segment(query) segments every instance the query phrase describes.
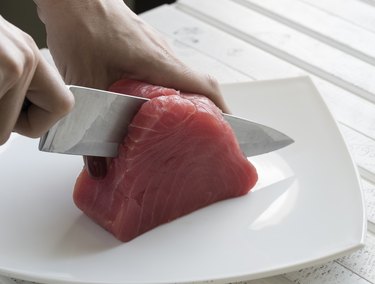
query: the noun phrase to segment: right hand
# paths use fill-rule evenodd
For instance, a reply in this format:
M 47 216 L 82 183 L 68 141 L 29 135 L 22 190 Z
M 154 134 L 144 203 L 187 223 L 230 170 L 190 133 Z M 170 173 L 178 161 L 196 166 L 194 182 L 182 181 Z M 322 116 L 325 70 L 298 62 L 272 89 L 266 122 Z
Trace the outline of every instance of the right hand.
M 74 97 L 66 87 L 59 74 L 45 61 L 35 43 L 31 37 L 10 23 L 0 16 L 0 145 L 4 144 L 9 138 L 12 132 L 17 132 L 23 135 L 35 138 L 42 135 L 58 120 L 70 111 L 74 104 Z M 26 97 L 31 104 L 27 109 L 21 110 Z

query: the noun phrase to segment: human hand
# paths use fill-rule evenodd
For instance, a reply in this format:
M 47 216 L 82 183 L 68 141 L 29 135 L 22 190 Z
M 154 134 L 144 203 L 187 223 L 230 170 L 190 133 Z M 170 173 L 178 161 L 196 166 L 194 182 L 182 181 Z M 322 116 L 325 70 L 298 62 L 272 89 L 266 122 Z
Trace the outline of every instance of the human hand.
M 74 0 L 56 1 L 34 0 L 38 7 L 39 16 L 46 26 L 48 47 L 61 74 L 67 84 L 75 84 L 102 89 L 106 89 L 113 83 L 124 77 L 180 90 L 186 93 L 195 93 L 205 95 L 213 101 L 224 113 L 229 111 L 220 93 L 218 83 L 212 77 L 194 71 L 179 60 L 161 36 L 128 8 L 122 0 L 111 0 L 105 1 L 95 0 Z M 106 166 L 102 158 L 92 157 L 85 157 L 86 167 L 93 177 L 101 177 L 106 175 Z
M 169 47 L 165 41 L 154 29 L 144 22 L 126 6 L 122 0 L 111 0 L 107 1 L 93 0 L 86 0 L 78 1 L 74 0 L 56 1 L 34 0 L 38 7 L 38 14 L 46 26 L 48 47 L 61 74 L 68 84 L 77 84 L 104 89 L 108 88 L 112 83 L 124 77 L 162 86 L 169 87 L 189 93 L 195 93 L 205 95 L 211 99 L 218 107 L 227 113 L 228 109 L 220 93 L 217 82 L 211 76 L 194 71 L 180 61 Z
M 64 115 L 73 107 L 74 101 L 73 95 L 68 91 L 58 73 L 49 66 L 42 57 L 35 43 L 31 37 L 10 23 L 0 16 L 0 146 L 6 142 L 13 131 L 29 137 L 38 137 L 45 133 L 54 123 Z M 32 104 L 26 109 L 22 111 L 22 108 L 25 98 Z

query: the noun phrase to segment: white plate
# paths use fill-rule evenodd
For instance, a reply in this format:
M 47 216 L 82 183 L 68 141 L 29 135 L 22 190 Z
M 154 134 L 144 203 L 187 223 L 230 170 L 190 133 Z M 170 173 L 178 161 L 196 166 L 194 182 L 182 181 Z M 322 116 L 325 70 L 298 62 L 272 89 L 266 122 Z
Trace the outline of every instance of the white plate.
M 296 140 L 294 144 L 276 152 L 251 159 L 257 166 L 260 177 L 258 185 L 246 196 L 218 203 L 150 231 L 128 243 L 121 243 L 82 214 L 73 204 L 71 196 L 75 179 L 82 166 L 82 158 L 37 152 L 37 141 L 14 135 L 9 143 L 0 148 L 0 274 L 46 283 L 171 283 L 209 281 L 226 282 L 264 277 L 289 271 L 327 261 L 357 249 L 363 245 L 365 232 L 365 218 L 363 200 L 357 172 L 337 127 L 316 89 L 307 77 L 294 79 L 226 85 L 222 87 L 225 97 L 234 113 L 281 130 Z

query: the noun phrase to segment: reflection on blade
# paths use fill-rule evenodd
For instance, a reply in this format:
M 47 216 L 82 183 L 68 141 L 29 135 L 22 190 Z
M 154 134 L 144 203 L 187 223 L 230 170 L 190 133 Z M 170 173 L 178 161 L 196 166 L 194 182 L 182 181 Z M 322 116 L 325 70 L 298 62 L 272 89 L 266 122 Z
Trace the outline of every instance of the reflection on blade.
M 284 147 L 294 142 L 294 140 L 282 133 L 274 129 L 261 124 L 260 124 L 227 114 L 222 114 L 226 120 L 232 127 L 238 140 L 240 147 L 244 153 L 248 157 L 258 155 L 270 152 Z
M 69 86 L 75 98 L 75 106 L 72 112 L 65 117 L 52 127 L 40 140 L 39 149 L 42 151 L 68 154 L 98 156 L 107 157 L 116 157 L 118 154 L 118 147 L 123 138 L 127 133 L 128 126 L 136 113 L 144 102 L 148 101 L 148 99 L 131 96 L 77 86 Z

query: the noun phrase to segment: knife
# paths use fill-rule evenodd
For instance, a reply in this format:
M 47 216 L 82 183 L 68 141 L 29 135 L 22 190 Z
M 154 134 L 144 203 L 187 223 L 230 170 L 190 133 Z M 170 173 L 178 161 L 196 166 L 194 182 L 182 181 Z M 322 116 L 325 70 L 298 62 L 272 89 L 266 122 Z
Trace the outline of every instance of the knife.
M 150 99 L 122 94 L 79 86 L 71 85 L 66 87 L 68 87 L 75 97 L 75 105 L 72 111 L 66 116 L 55 124 L 45 135 L 41 137 L 39 144 L 39 150 L 49 152 L 78 155 L 109 157 L 116 157 L 118 154 L 118 148 L 127 133 L 127 129 L 133 118 L 143 104 Z M 290 137 L 270 127 L 254 122 L 249 121 L 235 116 L 222 113 L 223 117 L 232 127 L 242 150 L 247 157 L 257 155 L 277 150 L 294 142 Z

